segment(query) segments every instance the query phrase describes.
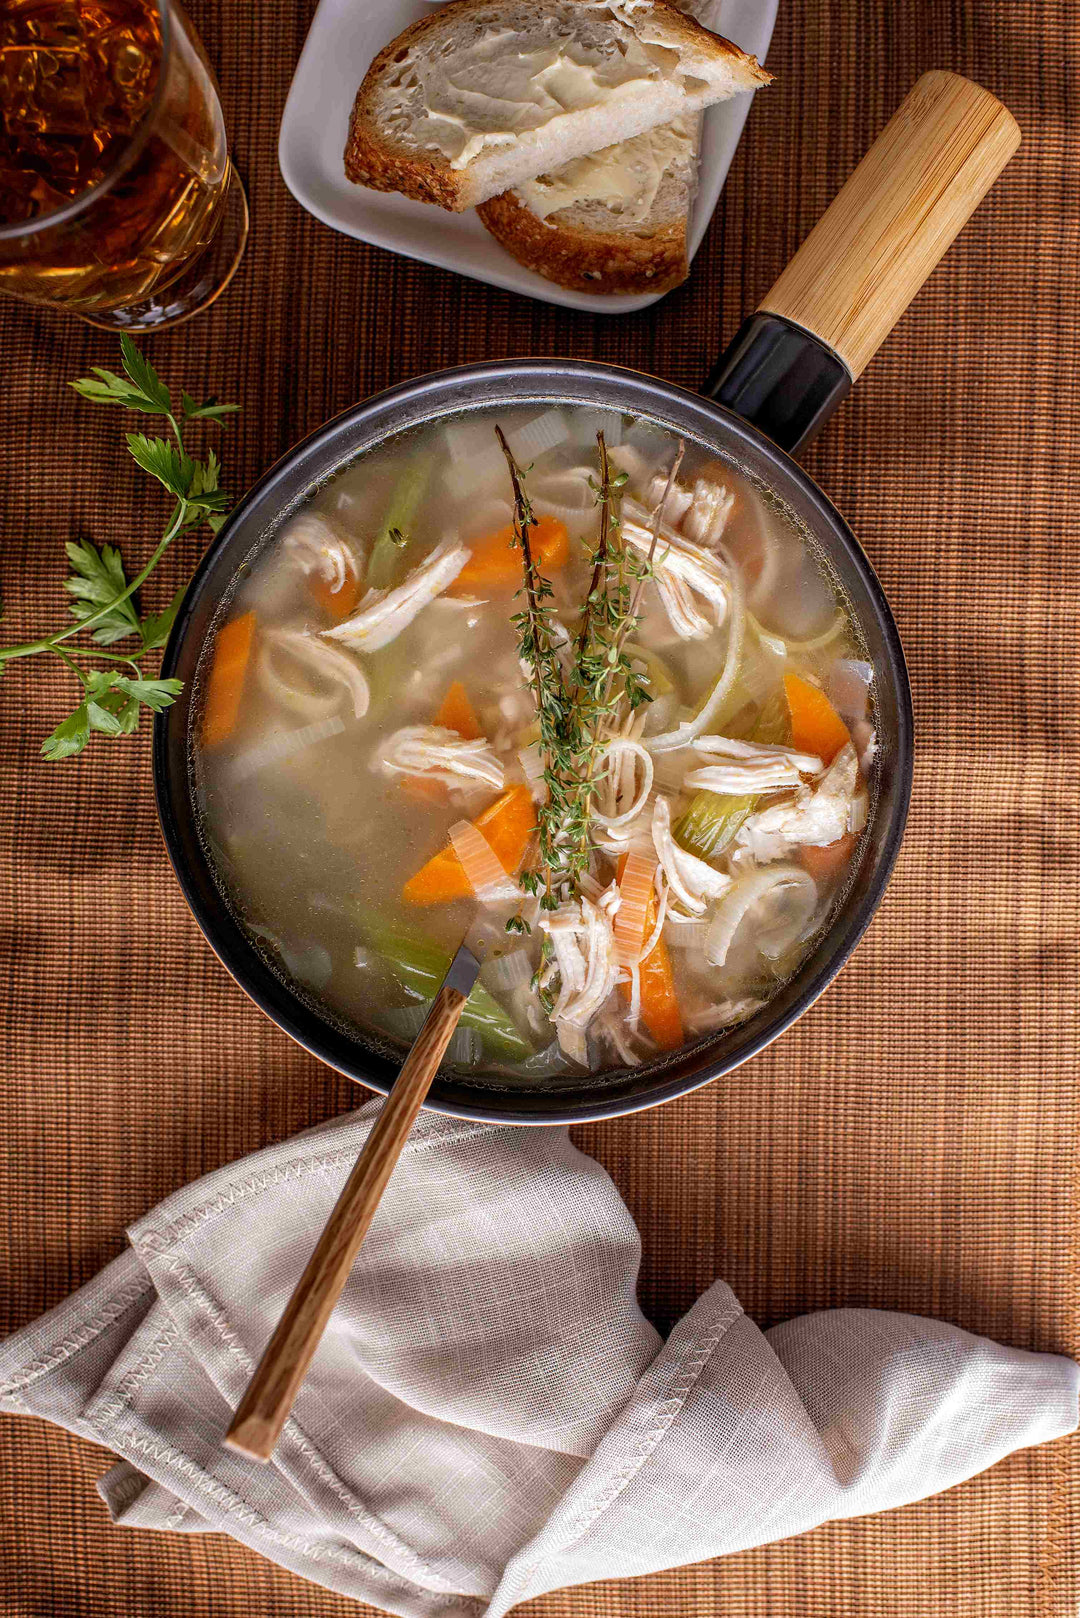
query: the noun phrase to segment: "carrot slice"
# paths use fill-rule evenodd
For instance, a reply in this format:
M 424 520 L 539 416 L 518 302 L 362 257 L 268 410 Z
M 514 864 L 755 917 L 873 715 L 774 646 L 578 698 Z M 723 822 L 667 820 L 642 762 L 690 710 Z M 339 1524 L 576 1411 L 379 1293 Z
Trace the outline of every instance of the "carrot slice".
M 420 803 L 427 805 L 446 805 L 449 801 L 449 795 L 446 785 L 439 779 L 417 775 L 401 775 L 399 779 L 400 788 L 405 795 Z
M 639 966 L 641 1016 L 646 1028 L 661 1049 L 677 1049 L 684 1041 L 684 1031 L 668 949 L 662 935 Z M 644 925 L 650 931 L 655 923 L 656 903 L 650 874 Z M 631 859 L 643 859 L 640 855 L 624 854 L 618 863 L 617 876 L 622 888 L 628 864 Z M 620 988 L 624 999 L 629 1002 L 631 998 L 631 984 L 621 981 Z M 626 901 L 616 914 L 615 932 Z M 644 928 L 638 947 L 639 952 L 645 936 Z
M 535 809 L 528 787 L 521 783 L 507 789 L 471 823 L 484 835 L 507 875 L 514 874 L 521 862 L 535 828 Z M 414 905 L 438 904 L 472 896 L 474 890 L 457 855 L 451 845 L 434 856 L 405 884 L 402 896 L 406 903 Z
M 792 739 L 791 744 L 796 750 L 819 756 L 827 766 L 850 740 L 850 733 L 823 691 L 800 676 L 788 673 L 784 677 L 784 686 L 791 718 Z
M 659 1047 L 664 1050 L 677 1049 L 684 1041 L 684 1032 L 682 1018 L 675 987 L 669 952 L 662 936 L 640 966 L 641 1004 L 641 1020 Z M 623 989 L 629 999 L 629 985 L 623 984 Z
M 474 740 L 480 738 L 482 732 L 475 712 L 462 682 L 456 680 L 450 686 L 434 719 L 435 725 L 455 732 L 465 740 Z
M 225 624 L 217 635 L 209 674 L 201 727 L 201 739 L 204 746 L 214 747 L 226 740 L 234 729 L 238 716 L 253 644 L 256 621 L 255 611 L 250 611 Z
M 621 964 L 638 963 L 646 937 L 646 928 L 656 869 L 656 862 L 633 850 L 621 856 L 617 871 L 621 901 L 615 916 L 613 932 L 618 957 Z
M 356 566 L 353 562 L 347 569 L 345 578 L 336 592 L 321 574 L 314 572 L 308 575 L 309 592 L 326 617 L 334 624 L 342 622 L 355 608 L 361 593 L 361 579 Z
M 799 858 L 803 866 L 819 885 L 835 878 L 848 862 L 854 849 L 857 839 L 855 833 L 847 833 L 829 845 L 804 845 L 799 852 Z
M 512 524 L 507 526 L 470 544 L 471 558 L 444 593 L 450 596 L 466 596 L 481 593 L 511 593 L 521 586 L 522 578 L 522 554 L 513 544 L 514 531 Z M 531 552 L 541 572 L 548 573 L 564 567 L 569 557 L 568 533 L 565 524 L 551 516 L 542 516 L 535 527 L 530 528 L 529 539 Z

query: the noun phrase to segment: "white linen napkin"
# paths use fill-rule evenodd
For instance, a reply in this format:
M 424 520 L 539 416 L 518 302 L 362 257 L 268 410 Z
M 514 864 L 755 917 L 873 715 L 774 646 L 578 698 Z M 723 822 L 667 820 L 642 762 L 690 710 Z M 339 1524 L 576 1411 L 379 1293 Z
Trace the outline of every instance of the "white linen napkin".
M 112 1449 L 122 1459 L 98 1485 L 118 1523 L 176 1531 L 223 1531 L 309 1579 L 407 1618 L 498 1618 L 519 1602 L 561 1586 L 671 1567 L 799 1533 L 825 1520 L 894 1507 L 952 1486 L 1012 1451 L 1067 1433 L 1077 1424 L 1078 1367 L 1065 1358 L 1010 1349 L 931 1319 L 867 1310 L 829 1310 L 759 1332 L 724 1282 L 716 1281 L 663 1343 L 636 1305 L 639 1235 L 611 1179 L 558 1129 L 495 1128 L 421 1114 L 269 1468 L 222 1449 L 221 1439 L 257 1360 L 382 1102 L 213 1173 L 167 1199 L 130 1230 L 131 1249 L 60 1306 L 0 1345 L 0 1407 L 45 1418 Z

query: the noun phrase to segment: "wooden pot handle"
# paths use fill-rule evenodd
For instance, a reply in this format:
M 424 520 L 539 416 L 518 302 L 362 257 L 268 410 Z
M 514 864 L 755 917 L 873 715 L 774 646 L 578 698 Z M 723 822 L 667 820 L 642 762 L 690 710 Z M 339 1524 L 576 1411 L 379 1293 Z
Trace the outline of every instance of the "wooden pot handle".
M 858 377 L 1017 149 L 1022 136 L 1014 118 L 990 92 L 952 72 L 932 71 L 922 76 L 759 306 L 760 311 L 776 314 L 812 333 L 841 358 L 853 379 Z
M 438 993 L 294 1291 L 243 1396 L 224 1441 L 228 1447 L 255 1460 L 268 1461 L 374 1216 L 384 1191 L 462 1013 L 467 996 L 446 983 Z

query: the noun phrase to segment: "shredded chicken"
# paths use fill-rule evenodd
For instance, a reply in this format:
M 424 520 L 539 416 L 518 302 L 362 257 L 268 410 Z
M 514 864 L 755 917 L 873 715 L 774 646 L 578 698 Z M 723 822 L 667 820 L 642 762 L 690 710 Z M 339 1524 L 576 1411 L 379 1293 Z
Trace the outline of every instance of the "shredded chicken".
M 357 614 L 339 625 L 322 632 L 325 637 L 342 641 L 364 651 L 374 651 L 388 644 L 404 629 L 455 579 L 471 555 L 466 546 L 446 541 L 413 571 L 401 586 L 391 590 L 369 590 L 361 600 Z
M 602 1049 L 612 1054 L 616 1060 L 629 1067 L 638 1066 L 643 1059 L 628 1035 L 623 1007 L 616 1001 L 610 1001 L 600 1012 L 592 1024 L 592 1032 Z
M 316 574 L 325 580 L 332 593 L 342 589 L 349 575 L 356 573 L 356 561 L 351 550 L 337 535 L 331 526 L 314 513 L 308 512 L 296 517 L 286 530 L 283 541 L 285 549 L 295 560 L 305 574 Z
M 682 525 L 683 531 L 690 539 L 709 548 L 722 538 L 735 501 L 735 495 L 725 487 L 704 478 L 698 478 L 694 485 L 692 502 L 683 519 Z
M 766 1002 L 752 997 L 735 1000 L 724 1000 L 689 1015 L 686 1019 L 686 1031 L 692 1035 L 711 1033 L 745 1020 L 762 1007 Z
M 703 914 L 710 899 L 721 896 L 731 885 L 731 878 L 678 846 L 672 836 L 670 806 L 666 797 L 658 796 L 654 805 L 652 820 L 652 839 L 658 860 L 667 882 L 669 891 L 687 911 L 694 915 Z
M 731 585 L 729 572 L 715 553 L 695 543 L 666 524 L 661 524 L 653 557 L 654 575 L 673 628 L 684 638 L 701 638 L 703 623 L 707 634 L 724 623 L 727 614 Z M 622 504 L 620 533 L 626 543 L 647 556 L 653 546 L 654 520 L 644 506 L 628 497 Z M 708 604 L 710 612 L 705 615 L 692 599 L 694 594 Z
M 347 698 L 357 719 L 364 717 L 369 705 L 370 691 L 366 676 L 354 657 L 343 649 L 325 644 L 320 638 L 296 630 L 270 629 L 259 638 L 257 668 L 260 682 L 275 701 L 313 722 L 337 711 Z
M 674 524 L 680 522 L 689 510 L 694 497 L 692 492 L 683 485 L 671 479 L 666 471 L 658 471 L 652 477 L 646 490 L 646 503 L 653 514 L 662 504 L 664 518 Z
M 688 772 L 684 784 L 689 787 L 730 794 L 749 794 L 773 791 L 799 784 L 804 775 L 819 776 L 824 768 L 822 759 L 787 747 L 753 742 L 716 735 L 705 735 L 694 738 L 693 747 L 696 753 L 721 762 Z
M 541 975 L 541 985 L 546 986 L 558 979 L 558 993 L 551 1013 L 562 1049 L 575 1060 L 584 1062 L 584 1033 L 591 1020 L 615 987 L 618 971 L 614 938 L 609 913 L 587 898 L 562 903 L 558 909 L 541 915 L 539 925 L 551 941 L 552 955 Z
M 700 611 L 691 591 L 684 581 L 677 576 L 658 569 L 653 577 L 660 600 L 672 628 L 679 639 L 704 639 L 713 633 L 714 623 Z
M 751 815 L 736 834 L 735 842 L 738 847 L 747 848 L 760 864 L 789 857 L 800 845 L 827 846 L 844 836 L 857 818 L 858 762 L 853 745 L 849 743 L 840 752 L 816 785 L 810 789 L 802 785 L 790 796 Z
M 449 787 L 483 784 L 497 791 L 502 789 L 505 777 L 503 766 L 490 748 L 485 737 L 466 741 L 454 731 L 431 725 L 403 727 L 385 740 L 373 757 L 372 767 L 389 774 L 403 774 L 437 780 Z

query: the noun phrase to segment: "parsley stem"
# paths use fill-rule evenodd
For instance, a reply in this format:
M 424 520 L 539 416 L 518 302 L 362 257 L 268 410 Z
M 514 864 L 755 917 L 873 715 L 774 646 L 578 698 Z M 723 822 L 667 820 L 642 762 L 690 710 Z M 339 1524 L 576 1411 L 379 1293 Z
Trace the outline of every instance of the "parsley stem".
M 180 499 L 170 524 L 146 566 L 126 588 L 88 617 L 56 632 L 51 636 L 20 645 L 0 648 L 0 661 L 5 662 L 56 649 L 59 643 L 81 632 L 91 629 L 118 606 L 133 596 L 154 570 L 169 545 L 183 526 L 189 503 Z
M 57 646 L 49 648 L 62 660 L 86 689 L 89 684 L 88 678 L 74 662 L 71 657 Z

